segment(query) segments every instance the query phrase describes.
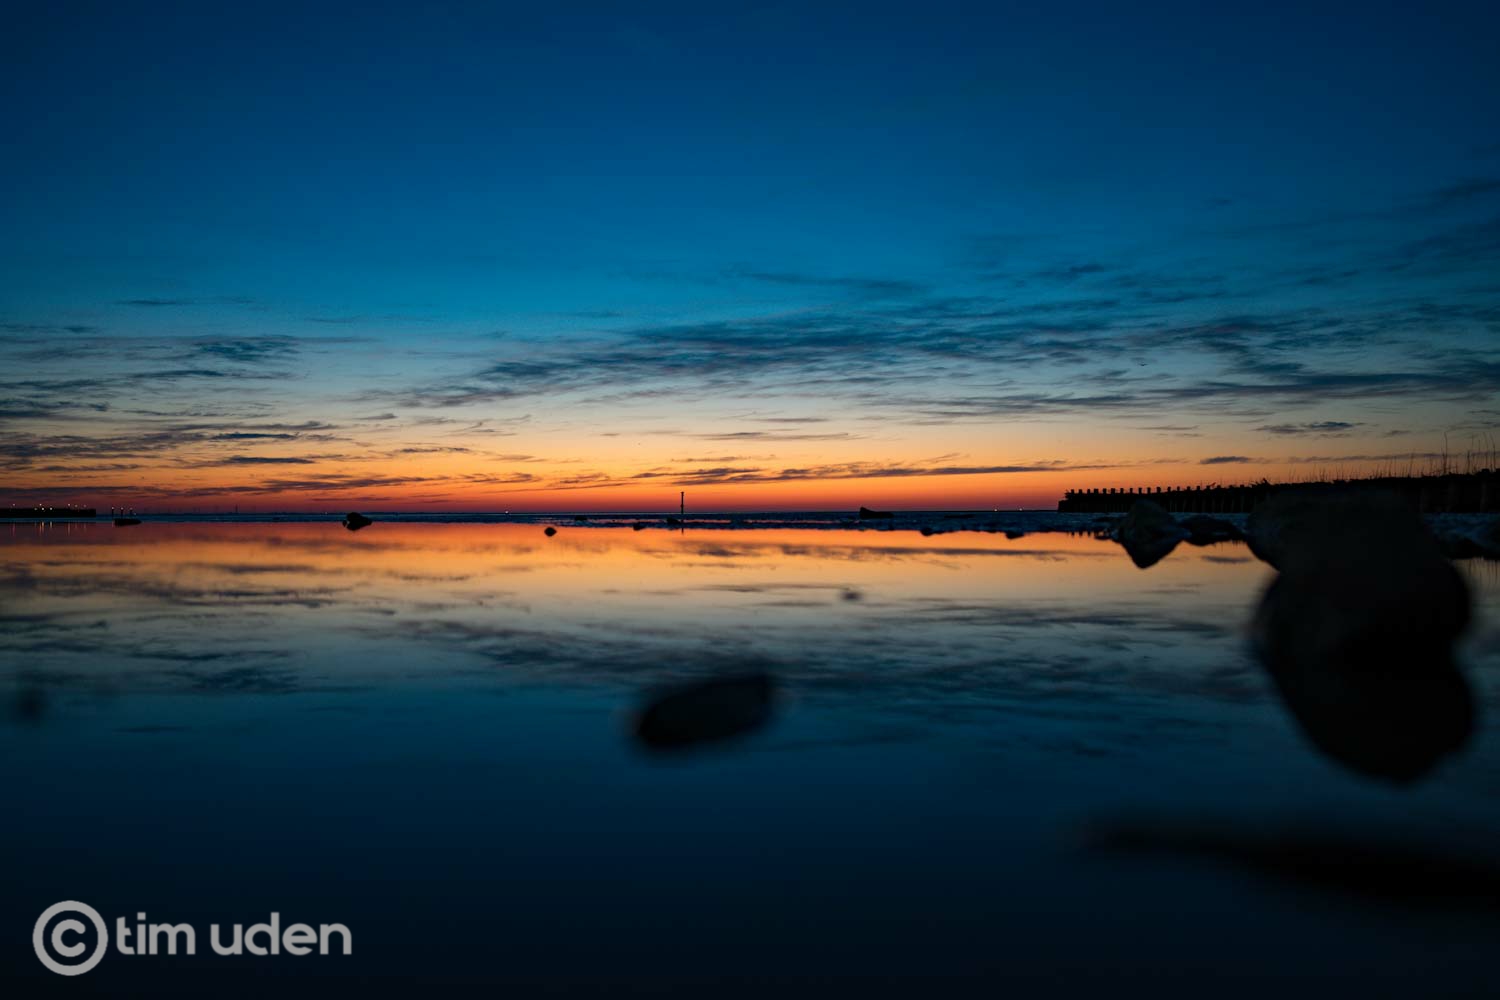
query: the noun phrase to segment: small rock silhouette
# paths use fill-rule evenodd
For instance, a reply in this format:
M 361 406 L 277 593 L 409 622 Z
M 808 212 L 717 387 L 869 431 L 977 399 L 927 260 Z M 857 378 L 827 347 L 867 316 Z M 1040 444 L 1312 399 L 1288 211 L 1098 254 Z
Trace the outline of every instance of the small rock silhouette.
M 1189 531 L 1177 523 L 1164 508 L 1150 500 L 1138 500 L 1114 528 L 1113 536 L 1125 549 L 1137 567 L 1144 569 L 1154 565 L 1171 552 L 1179 542 L 1188 537 Z
M 862 506 L 858 510 L 858 515 L 861 520 L 878 519 L 893 519 L 894 513 L 887 511 L 878 511 Z
M 554 526 L 549 526 L 545 528 L 544 533 L 547 537 L 551 537 L 557 535 L 557 530 Z
M 352 511 L 346 514 L 342 522 L 346 529 L 352 531 L 357 531 L 372 524 L 373 521 L 359 513 Z

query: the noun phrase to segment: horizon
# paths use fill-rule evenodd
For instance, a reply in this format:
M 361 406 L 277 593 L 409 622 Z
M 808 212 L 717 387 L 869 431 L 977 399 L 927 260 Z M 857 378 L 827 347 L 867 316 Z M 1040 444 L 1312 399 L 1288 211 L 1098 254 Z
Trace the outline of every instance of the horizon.
M 214 10 L 182 11 L 121 49 L 136 15 L 102 4 L 66 20 L 27 10 L 0 46 L 18 150 L 0 169 L 9 204 L 0 226 L 0 504 L 55 503 L 564 511 L 673 508 L 679 489 L 720 510 L 1045 508 L 1071 489 L 1290 479 L 1330 468 L 1354 475 L 1469 451 L 1493 454 L 1500 423 L 1500 151 L 1500 70 L 1487 47 L 1499 14 L 1302 8 L 1273 17 L 1208 9 L 1147 18 L 1101 4 L 1063 13 L 939 6 L 927 12 L 763 9 L 701 19 L 666 6 L 624 16 L 600 8 L 578 32 L 576 13 L 282 11 L 253 25 Z

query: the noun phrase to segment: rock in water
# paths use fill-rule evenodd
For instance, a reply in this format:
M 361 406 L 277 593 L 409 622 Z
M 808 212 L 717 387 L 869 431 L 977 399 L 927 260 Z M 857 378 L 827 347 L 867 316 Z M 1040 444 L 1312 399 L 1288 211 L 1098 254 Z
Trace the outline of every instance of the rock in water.
M 1203 546 L 1224 542 L 1242 540 L 1244 536 L 1234 524 L 1225 520 L 1204 515 L 1194 515 L 1181 521 L 1180 526 L 1188 532 L 1187 542 L 1192 545 Z
M 549 526 L 545 528 L 544 533 L 547 537 L 552 537 L 557 534 L 557 530 L 554 526 Z
M 1114 528 L 1113 537 L 1125 548 L 1135 565 L 1143 569 L 1152 566 L 1171 552 L 1179 542 L 1188 537 L 1189 532 L 1177 523 L 1165 509 L 1150 500 L 1137 500 L 1126 515 Z
M 352 531 L 357 531 L 372 524 L 373 521 L 359 513 L 352 511 L 346 514 L 342 522 L 346 529 Z
M 1359 494 L 1268 502 L 1253 518 L 1255 551 L 1282 571 L 1262 598 L 1253 626 L 1254 643 L 1287 705 L 1314 744 L 1355 771 L 1395 781 L 1412 781 L 1466 743 L 1474 724 L 1474 699 L 1454 660 L 1453 645 L 1470 620 L 1469 589 L 1414 510 L 1395 497 Z
M 114 526 L 127 526 L 138 525 L 142 523 L 140 519 L 132 517 L 117 517 L 113 519 Z
M 1500 518 L 1491 518 L 1482 521 L 1451 525 L 1445 525 L 1437 531 L 1437 539 L 1445 554 L 1451 559 L 1464 559 L 1479 558 L 1500 561 Z
M 636 737 L 644 746 L 656 750 L 674 750 L 727 739 L 760 727 L 770 718 L 775 686 L 771 675 L 759 673 L 700 682 L 671 691 L 654 700 L 639 716 L 635 731 Z
M 861 506 L 858 511 L 858 515 L 861 520 L 876 519 L 892 519 L 894 516 L 892 512 L 886 511 L 877 511 Z

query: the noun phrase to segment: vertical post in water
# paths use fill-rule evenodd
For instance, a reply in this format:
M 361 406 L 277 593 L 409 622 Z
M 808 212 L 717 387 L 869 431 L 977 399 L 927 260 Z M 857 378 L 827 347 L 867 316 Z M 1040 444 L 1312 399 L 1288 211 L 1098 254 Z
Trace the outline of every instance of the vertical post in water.
M 685 516 L 685 491 L 680 491 L 680 516 Z

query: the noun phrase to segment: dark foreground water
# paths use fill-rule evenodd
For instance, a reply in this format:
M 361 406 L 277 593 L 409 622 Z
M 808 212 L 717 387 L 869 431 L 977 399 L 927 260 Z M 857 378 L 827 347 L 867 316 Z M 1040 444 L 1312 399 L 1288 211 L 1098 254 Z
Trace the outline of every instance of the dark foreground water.
M 683 994 L 1064 994 L 1149 988 L 1159 994 L 1493 995 L 1500 933 L 1500 744 L 1491 725 L 1500 696 L 1500 587 L 1493 564 L 1467 563 L 1478 619 L 1460 653 L 1481 714 L 1465 749 L 1412 783 L 1364 777 L 1316 749 L 1247 648 L 1246 623 L 1272 572 L 1239 544 L 1181 548 L 1149 570 L 1137 570 L 1115 544 L 1085 536 L 816 530 L 672 531 L 566 527 L 549 539 L 538 524 L 378 523 L 356 534 L 329 522 L 0 525 L 0 887 L 0 979 L 6 994 L 421 995 L 424 984 L 484 986 L 486 995 L 680 990 Z M 778 682 L 772 721 L 735 741 L 669 755 L 645 751 L 631 737 L 633 715 L 663 684 L 758 670 Z M 106 954 L 92 971 L 67 979 L 47 971 L 32 950 L 36 917 L 59 900 L 84 901 L 105 917 L 195 926 L 196 956 Z M 352 955 L 217 956 L 207 945 L 208 926 L 263 923 L 274 910 L 282 925 L 344 923 L 354 939 Z

